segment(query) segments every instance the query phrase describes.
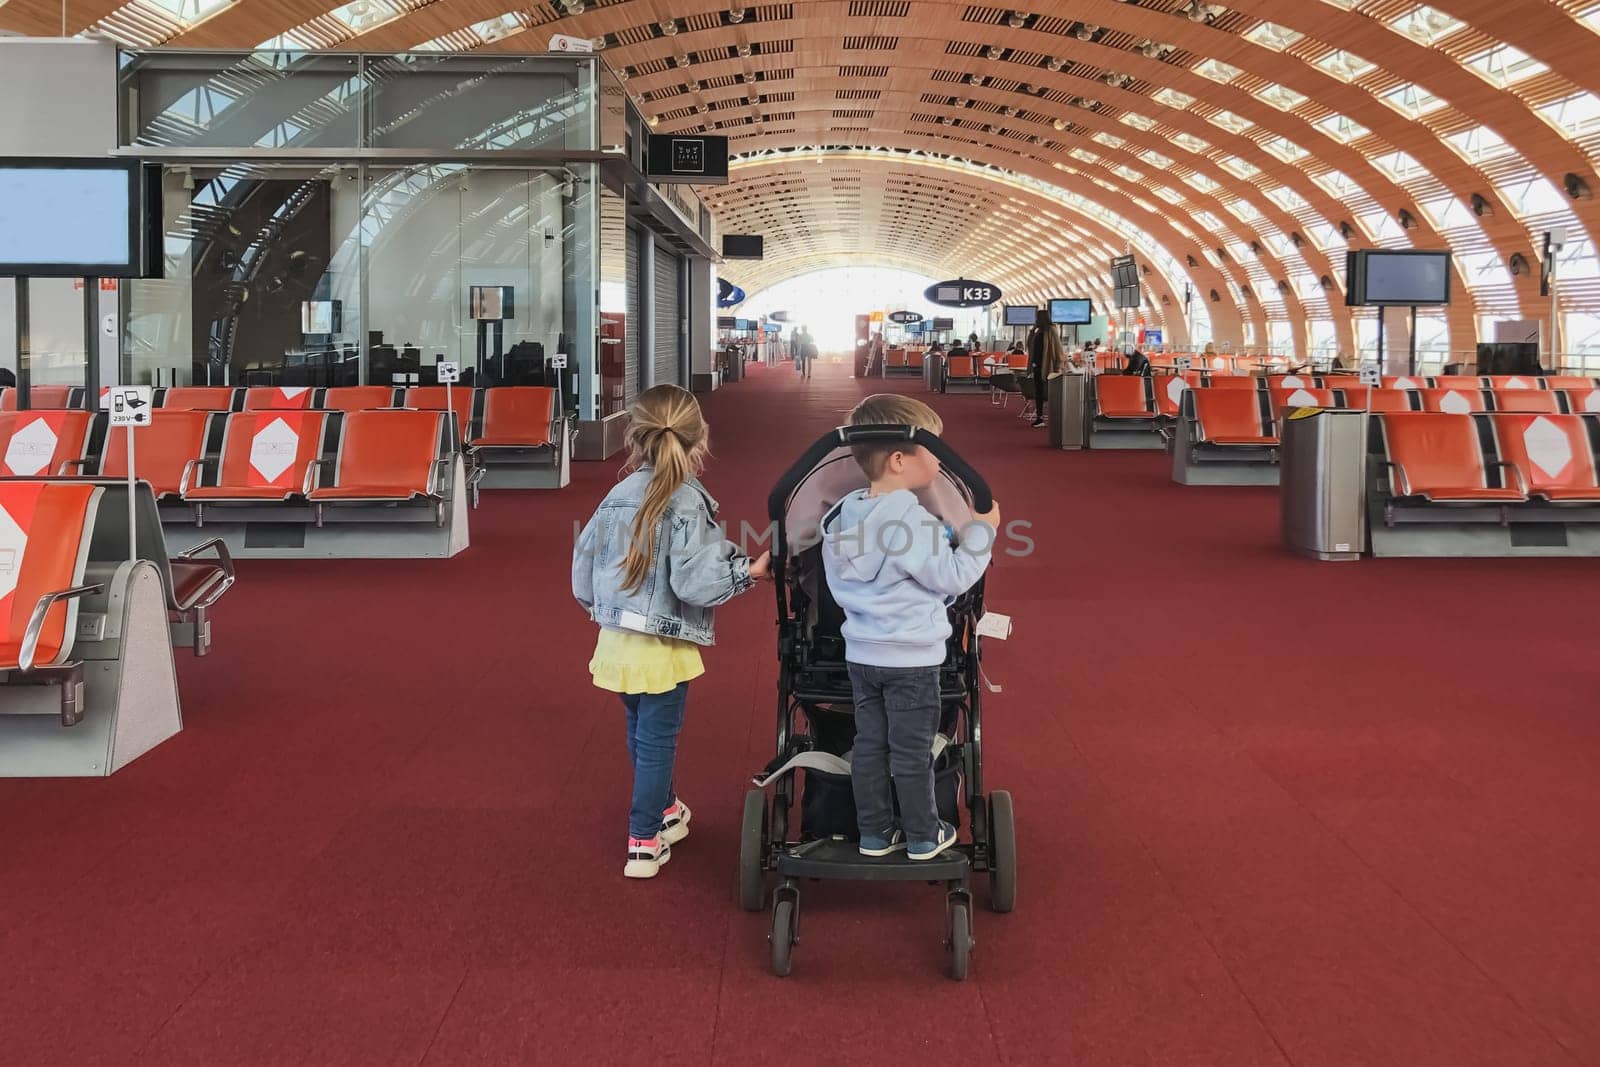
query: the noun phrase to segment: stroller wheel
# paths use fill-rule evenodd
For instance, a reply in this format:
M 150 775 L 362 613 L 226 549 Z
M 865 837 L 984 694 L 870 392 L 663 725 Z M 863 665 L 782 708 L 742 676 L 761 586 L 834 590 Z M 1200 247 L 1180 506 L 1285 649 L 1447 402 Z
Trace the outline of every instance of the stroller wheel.
M 966 979 L 970 965 L 970 955 L 973 944 L 970 907 L 966 900 L 952 898 L 949 911 L 949 930 L 947 946 L 950 953 L 950 976 L 953 980 L 962 981 Z
M 740 906 L 746 911 L 757 912 L 762 910 L 765 898 L 765 886 L 763 868 L 767 841 L 765 831 L 767 815 L 765 796 L 761 790 L 753 789 L 747 792 L 744 805 L 739 862 L 738 889 Z
M 774 905 L 770 942 L 773 973 L 779 977 L 788 977 L 792 967 L 792 949 L 795 942 L 795 900 L 788 896 L 781 896 Z
M 994 912 L 1007 913 L 1014 909 L 1016 889 L 1016 853 L 1013 808 L 1011 795 L 1006 791 L 995 791 L 989 795 L 988 810 L 988 835 L 990 906 Z

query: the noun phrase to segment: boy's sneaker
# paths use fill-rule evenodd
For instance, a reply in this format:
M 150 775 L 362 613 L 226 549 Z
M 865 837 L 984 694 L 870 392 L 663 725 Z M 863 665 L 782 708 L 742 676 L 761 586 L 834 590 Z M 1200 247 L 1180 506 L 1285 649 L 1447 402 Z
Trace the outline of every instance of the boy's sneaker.
M 670 844 L 659 834 L 649 839 L 630 838 L 628 844 L 628 857 L 624 872 L 626 877 L 640 879 L 653 878 L 670 859 Z
M 908 858 L 915 860 L 928 860 L 936 857 L 956 843 L 957 837 L 957 830 L 951 823 L 941 820 L 938 829 L 938 839 L 934 841 L 924 841 L 912 842 L 908 847 Z
M 869 857 L 883 857 L 906 848 L 903 832 L 897 828 L 881 835 L 862 834 L 858 848 L 861 855 Z
M 679 799 L 663 812 L 663 825 L 660 835 L 663 842 L 668 845 L 675 845 L 688 836 L 691 817 L 691 809 Z

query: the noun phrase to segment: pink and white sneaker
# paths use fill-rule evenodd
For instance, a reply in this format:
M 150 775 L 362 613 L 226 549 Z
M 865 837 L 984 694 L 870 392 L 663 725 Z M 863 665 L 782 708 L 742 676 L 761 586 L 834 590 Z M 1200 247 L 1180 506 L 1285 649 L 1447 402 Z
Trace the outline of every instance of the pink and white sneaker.
M 670 859 L 670 844 L 663 839 L 663 835 L 659 834 L 649 839 L 630 838 L 628 844 L 628 858 L 624 870 L 625 877 L 643 879 L 653 878 Z
M 688 836 L 692 813 L 688 806 L 679 799 L 663 812 L 663 825 L 660 836 L 667 845 L 675 845 Z

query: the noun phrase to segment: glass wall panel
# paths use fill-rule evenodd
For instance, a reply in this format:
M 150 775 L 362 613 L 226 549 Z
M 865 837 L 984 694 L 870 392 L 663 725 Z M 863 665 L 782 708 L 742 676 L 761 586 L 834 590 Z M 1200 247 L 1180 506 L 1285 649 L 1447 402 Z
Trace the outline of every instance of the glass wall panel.
M 28 282 L 29 358 L 30 381 L 32 386 L 83 386 L 86 372 L 84 324 L 85 282 L 79 279 L 33 278 Z M 17 346 L 17 313 L 15 281 L 10 278 L 0 278 L 0 387 L 10 388 L 18 383 L 19 357 Z M 48 398 L 35 395 L 32 407 L 61 407 L 60 389 L 52 389 Z M 114 308 L 114 299 L 101 302 L 104 308 Z
M 412 53 L 400 55 L 367 57 L 370 127 L 368 147 L 485 150 L 595 149 L 597 140 L 592 64 L 541 56 L 493 55 L 476 56 Z
M 124 100 L 122 143 L 149 147 L 314 148 L 354 147 L 361 144 L 362 81 L 358 56 L 350 55 L 286 52 L 236 54 L 166 51 L 123 55 L 121 79 Z
M 600 417 L 620 412 L 625 408 L 626 384 L 626 346 L 628 329 L 638 331 L 639 323 L 628 323 L 627 230 L 625 203 L 622 195 L 605 188 L 600 197 L 600 218 L 599 301 L 600 329 L 597 403 Z
M 165 278 L 126 283 L 127 314 L 123 345 L 124 375 L 130 383 L 320 386 L 356 383 L 361 329 L 360 302 L 349 295 L 356 278 L 354 265 L 343 253 L 343 237 L 353 226 L 358 206 L 357 173 L 354 167 L 199 165 L 164 168 Z

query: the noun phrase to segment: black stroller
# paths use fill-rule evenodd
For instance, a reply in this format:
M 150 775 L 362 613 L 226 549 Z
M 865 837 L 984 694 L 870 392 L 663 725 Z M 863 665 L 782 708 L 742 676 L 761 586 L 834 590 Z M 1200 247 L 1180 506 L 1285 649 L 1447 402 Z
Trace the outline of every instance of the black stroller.
M 903 854 L 879 859 L 860 856 L 848 757 L 855 730 L 840 611 L 829 593 L 821 561 L 821 522 L 835 502 L 867 482 L 848 449 L 852 443 L 886 437 L 923 444 L 941 460 L 945 476 L 919 496 L 927 509 L 958 531 L 992 503 L 987 485 L 939 436 L 904 426 L 839 427 L 813 444 L 772 490 L 767 507 L 775 530 L 771 562 L 778 604 L 780 665 L 776 755 L 745 797 L 739 877 L 740 902 L 747 911 L 761 911 L 766 901 L 766 872 L 776 872 L 779 882 L 773 895 L 771 935 L 772 968 L 779 977 L 790 973 L 793 946 L 798 942 L 799 883 L 807 878 L 942 883 L 946 886 L 947 936 L 951 976 L 965 978 L 973 945 L 970 877 L 974 870 L 988 875 L 990 908 L 999 913 L 1014 907 L 1016 870 L 1012 801 L 1009 792 L 983 793 L 979 619 L 983 616 L 983 580 L 949 607 L 953 631 L 939 676 L 943 709 L 935 759 L 935 790 L 941 817 L 960 827 L 963 801 L 969 815 L 970 842 L 962 842 L 932 861 L 912 861 Z

